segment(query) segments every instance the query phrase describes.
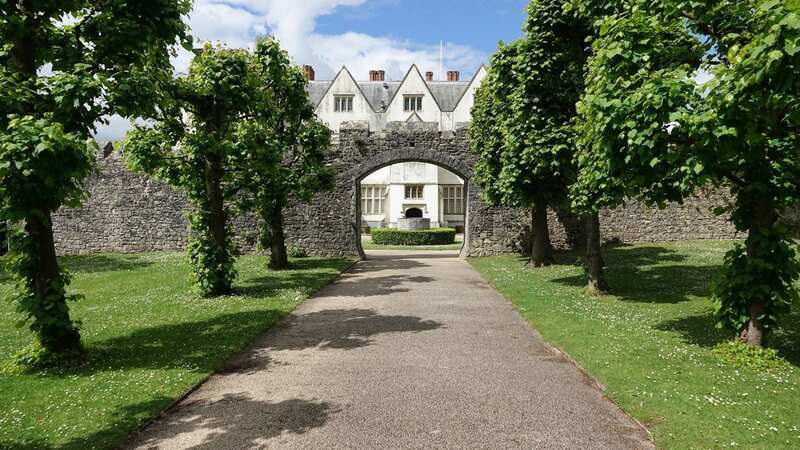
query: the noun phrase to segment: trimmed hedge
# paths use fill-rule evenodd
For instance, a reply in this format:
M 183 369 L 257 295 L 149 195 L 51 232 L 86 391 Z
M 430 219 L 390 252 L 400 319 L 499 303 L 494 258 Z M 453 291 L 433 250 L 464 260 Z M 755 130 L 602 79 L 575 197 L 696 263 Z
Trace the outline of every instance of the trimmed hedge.
M 422 245 L 444 245 L 453 244 L 455 241 L 456 230 L 452 228 L 441 228 L 426 230 L 402 230 L 390 228 L 371 229 L 372 243 L 382 245 L 405 245 L 409 246 Z

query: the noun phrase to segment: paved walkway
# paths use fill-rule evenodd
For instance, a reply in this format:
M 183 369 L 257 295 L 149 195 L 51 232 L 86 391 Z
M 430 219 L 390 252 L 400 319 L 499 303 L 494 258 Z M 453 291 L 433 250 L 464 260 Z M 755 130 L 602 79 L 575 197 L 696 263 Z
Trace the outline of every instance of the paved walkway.
M 363 262 L 297 309 L 295 315 L 266 335 L 251 352 L 234 360 L 226 372 L 217 375 L 132 441 L 129 448 L 238 449 L 242 448 L 367 449 L 410 448 L 546 448 L 605 449 L 652 448 L 644 431 L 603 397 L 573 365 L 551 351 L 505 299 L 485 283 L 473 269 L 453 252 L 433 252 L 413 255 L 400 252 L 372 252 L 369 261 Z

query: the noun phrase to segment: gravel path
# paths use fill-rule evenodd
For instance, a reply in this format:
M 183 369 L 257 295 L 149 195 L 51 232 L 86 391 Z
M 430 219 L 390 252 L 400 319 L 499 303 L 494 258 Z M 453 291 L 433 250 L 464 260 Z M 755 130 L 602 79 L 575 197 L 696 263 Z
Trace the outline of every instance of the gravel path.
M 251 351 L 234 359 L 223 373 L 217 374 L 158 421 L 134 437 L 127 448 L 212 449 L 275 448 L 331 449 L 446 448 L 532 448 L 619 449 L 652 448 L 644 430 L 603 397 L 600 391 L 575 366 L 545 345 L 519 314 L 464 261 L 453 252 L 408 253 L 400 252 L 371 252 L 370 257 L 297 309 L 294 315 L 263 337 Z

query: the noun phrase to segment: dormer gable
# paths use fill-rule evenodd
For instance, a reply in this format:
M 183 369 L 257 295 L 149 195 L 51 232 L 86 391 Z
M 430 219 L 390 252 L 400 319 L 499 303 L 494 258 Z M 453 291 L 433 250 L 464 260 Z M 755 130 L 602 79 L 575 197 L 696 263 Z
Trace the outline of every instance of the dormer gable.
M 367 99 L 357 82 L 347 67 L 343 66 L 330 84 L 318 105 L 316 105 L 316 112 L 325 111 L 345 114 L 348 113 L 375 113 L 374 109 Z M 337 103 L 337 97 L 345 97 L 352 96 L 352 108 L 349 110 L 337 107 L 342 102 Z
M 393 98 L 389 102 L 386 111 L 388 122 L 394 121 L 405 122 L 415 114 L 423 121 L 428 122 L 440 122 L 441 108 L 436 98 L 432 93 L 422 74 L 416 65 L 412 65 L 394 94 Z
M 488 72 L 485 65 L 481 65 L 471 80 L 468 86 L 456 104 L 454 111 L 455 112 L 469 115 L 474 104 L 474 99 L 476 91 L 488 74 Z

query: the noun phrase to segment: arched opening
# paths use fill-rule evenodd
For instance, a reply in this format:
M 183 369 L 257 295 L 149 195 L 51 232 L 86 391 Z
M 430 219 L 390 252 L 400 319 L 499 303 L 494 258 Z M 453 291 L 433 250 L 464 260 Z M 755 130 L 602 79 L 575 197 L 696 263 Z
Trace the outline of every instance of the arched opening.
M 375 228 L 417 228 L 403 225 L 402 221 L 421 220 L 425 227 L 436 228 L 452 228 L 456 230 L 456 241 L 452 245 L 411 247 L 407 250 L 418 248 L 425 251 L 436 250 L 459 250 L 461 256 L 468 256 L 469 180 L 459 169 L 435 160 L 411 160 L 390 161 L 372 165 L 365 164 L 364 171 L 355 180 L 355 224 L 359 234 L 358 245 L 359 254 L 365 258 L 368 251 L 381 250 L 380 245 L 372 243 L 371 234 Z
M 405 214 L 405 218 L 423 218 L 423 212 L 420 208 L 413 207 L 406 210 Z

